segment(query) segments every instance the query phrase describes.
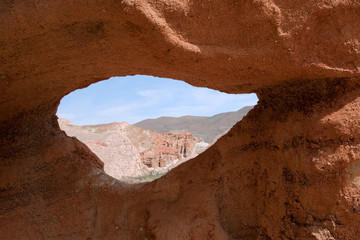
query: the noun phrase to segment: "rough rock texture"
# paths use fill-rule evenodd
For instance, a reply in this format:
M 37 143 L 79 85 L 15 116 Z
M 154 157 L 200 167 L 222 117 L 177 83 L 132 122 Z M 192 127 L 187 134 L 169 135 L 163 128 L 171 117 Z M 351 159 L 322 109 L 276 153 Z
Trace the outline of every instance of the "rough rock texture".
M 200 138 L 196 138 L 190 133 L 184 132 L 178 133 L 174 133 L 170 132 L 156 135 L 154 140 L 151 142 L 151 146 L 146 148 L 144 151 L 140 152 L 140 157 L 143 164 L 150 168 L 155 169 L 159 169 L 164 168 L 169 169 L 179 164 L 196 156 L 205 150 L 209 145 Z
M 80 126 L 72 124 L 69 120 L 60 118 L 58 122 L 61 129 L 65 131 L 68 136 L 75 137 L 87 145 L 104 163 L 104 172 L 119 180 L 129 177 L 139 177 L 144 175 L 164 173 L 184 162 L 196 156 L 207 148 L 208 144 L 204 142 L 200 138 L 196 138 L 190 133 L 185 132 L 181 133 L 166 133 L 160 134 L 154 131 L 142 129 L 131 125 L 125 122 L 105 124 Z
M 359 45 L 360 3 L 355 0 L 286 1 L 282 0 L 237 1 L 135 0 L 114 1 L 96 0 L 91 1 L 43 0 L 6 0 L 0 2 L 0 228 L 1 239 L 298 239 L 359 239 L 360 233 L 359 142 L 360 126 Z M 101 162 L 86 146 L 75 139 L 67 137 L 59 128 L 55 114 L 60 99 L 72 91 L 113 75 L 147 74 L 180 79 L 197 86 L 205 86 L 233 93 L 256 92 L 260 100 L 257 106 L 226 135 L 204 153 L 180 166 L 155 182 L 131 187 L 120 183 L 104 173 Z

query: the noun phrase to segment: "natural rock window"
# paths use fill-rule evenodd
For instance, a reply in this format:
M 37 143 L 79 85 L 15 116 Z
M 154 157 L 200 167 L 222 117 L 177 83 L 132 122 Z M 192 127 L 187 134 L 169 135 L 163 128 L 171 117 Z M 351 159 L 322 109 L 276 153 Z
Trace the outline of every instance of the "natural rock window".
M 60 128 L 70 136 L 74 136 L 87 145 L 104 163 L 105 172 L 121 181 L 134 182 L 150 181 L 159 177 L 180 164 L 198 155 L 214 143 L 248 112 L 257 101 L 256 94 L 236 95 L 231 95 L 208 89 L 193 87 L 183 82 L 146 76 L 132 76 L 130 77 L 117 77 L 94 84 L 85 89 L 77 90 L 64 97 L 58 109 L 59 122 Z

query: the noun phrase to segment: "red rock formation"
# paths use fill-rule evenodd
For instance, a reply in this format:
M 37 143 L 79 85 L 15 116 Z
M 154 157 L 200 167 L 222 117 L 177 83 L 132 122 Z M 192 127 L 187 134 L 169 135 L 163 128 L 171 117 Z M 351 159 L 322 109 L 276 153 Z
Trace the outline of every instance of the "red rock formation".
M 360 234 L 359 145 L 360 122 L 359 43 L 360 6 L 357 0 L 301 1 L 268 0 L 252 1 L 205 1 L 165 0 L 85 1 L 19 1 L 0 1 L 0 204 L 0 230 L 2 239 L 299 239 L 358 239 Z M 61 132 L 55 117 L 56 108 L 61 98 L 69 92 L 105 78 L 133 74 L 147 74 L 184 80 L 196 86 L 204 86 L 233 93 L 256 92 L 260 100 L 258 105 L 239 123 L 207 151 L 154 182 L 133 187 L 122 184 L 105 174 L 97 157 L 83 144 Z
M 184 132 L 180 133 L 173 133 L 169 133 L 159 134 L 155 140 L 150 148 L 140 153 L 140 156 L 143 163 L 149 167 L 154 168 L 162 168 L 174 163 L 174 161 L 181 161 L 189 159 L 195 156 L 201 152 L 206 148 L 207 144 L 203 142 L 199 139 L 194 137 L 191 133 Z M 203 145 L 200 147 L 196 146 L 199 144 Z M 198 147 L 200 149 L 195 149 Z

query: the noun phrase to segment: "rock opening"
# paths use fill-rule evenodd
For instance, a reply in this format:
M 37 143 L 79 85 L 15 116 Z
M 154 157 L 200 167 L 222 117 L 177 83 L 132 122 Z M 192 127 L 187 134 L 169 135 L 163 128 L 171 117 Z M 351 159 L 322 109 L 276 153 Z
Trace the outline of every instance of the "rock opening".
M 84 143 L 103 161 L 105 172 L 116 179 L 130 183 L 134 183 L 153 180 L 165 174 L 172 169 L 200 154 L 213 144 L 237 122 L 242 119 L 257 101 L 256 95 L 231 95 L 214 91 L 209 89 L 193 87 L 185 83 L 169 79 L 162 79 L 149 76 L 131 76 L 120 78 L 114 78 L 93 85 L 85 89 L 71 93 L 62 100 L 58 111 L 60 128 L 65 131 L 67 135 L 75 137 Z M 73 124 L 70 120 L 81 123 L 92 122 L 97 124 L 78 125 Z M 191 116 L 195 114 L 203 114 L 203 116 Z

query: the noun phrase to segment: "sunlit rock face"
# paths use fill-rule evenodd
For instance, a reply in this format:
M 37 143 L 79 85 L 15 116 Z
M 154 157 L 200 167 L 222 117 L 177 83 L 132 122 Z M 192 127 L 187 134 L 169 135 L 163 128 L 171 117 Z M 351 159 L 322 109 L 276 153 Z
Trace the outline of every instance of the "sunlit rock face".
M 201 1 L 24 1 L 1 1 L 0 6 L 0 204 L 0 230 L 2 239 L 357 239 L 360 234 L 358 170 L 360 156 L 359 137 L 360 126 L 359 51 L 359 38 L 360 10 L 358 1 Z M 59 128 L 55 114 L 60 99 L 71 91 L 110 77 L 143 74 L 180 79 L 197 86 L 204 86 L 233 93 L 257 92 L 259 99 L 258 105 L 224 137 L 198 157 L 181 165 L 155 182 L 129 187 L 104 173 L 102 163 L 86 146 L 75 139 L 67 137 Z

